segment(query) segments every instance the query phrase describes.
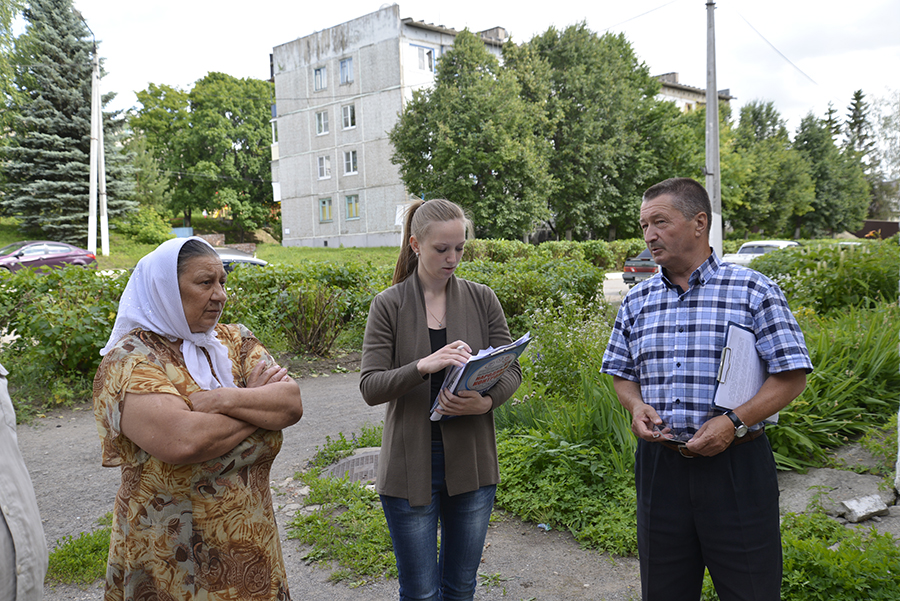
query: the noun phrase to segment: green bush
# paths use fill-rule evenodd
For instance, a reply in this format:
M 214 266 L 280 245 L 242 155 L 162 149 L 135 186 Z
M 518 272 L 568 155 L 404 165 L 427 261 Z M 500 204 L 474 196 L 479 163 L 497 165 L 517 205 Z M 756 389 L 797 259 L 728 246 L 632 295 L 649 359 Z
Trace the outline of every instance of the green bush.
M 284 325 L 284 331 L 290 351 L 323 357 L 328 356 L 334 343 L 352 316 L 352 303 L 351 294 L 339 287 L 312 281 L 307 281 L 296 284 L 278 295 L 279 314 Z
M 120 297 L 128 278 L 126 273 L 109 275 L 75 266 L 40 274 L 32 270 L 21 270 L 12 274 L 5 272 L 0 273 L 0 327 L 17 334 L 18 338 L 11 343 L 10 354 L 44 373 L 43 384 L 57 378 L 85 376 L 92 377 L 100 362 L 99 350 L 106 344 L 114 323 Z
M 900 271 L 900 248 L 894 242 L 872 241 L 857 245 L 848 246 L 821 243 L 775 251 L 754 259 L 750 266 L 773 279 L 782 289 L 794 309 L 805 307 L 820 313 L 831 313 L 843 311 L 848 307 L 872 307 L 882 301 L 898 302 L 897 278 Z
M 548 253 L 526 258 L 514 258 L 505 263 L 474 261 L 461 264 L 456 273 L 461 277 L 490 286 L 496 294 L 504 310 L 514 339 L 530 330 L 531 322 L 529 311 L 550 305 L 557 305 L 570 297 L 577 305 L 584 306 L 602 299 L 602 287 L 605 276 L 604 272 L 583 260 L 563 258 L 549 258 Z
M 607 271 L 614 271 L 616 267 L 616 258 L 612 250 L 610 243 L 602 240 L 589 240 L 581 243 L 585 260 L 602 270 Z
M 827 450 L 844 444 L 874 426 L 880 426 L 899 410 L 896 391 L 900 388 L 900 355 L 897 344 L 900 309 L 895 303 L 883 303 L 873 310 L 850 309 L 847 314 L 823 318 L 807 312 L 800 312 L 798 318 L 814 367 L 813 373 L 808 376 L 806 390 L 780 413 L 778 424 L 767 431 L 779 469 L 801 469 L 822 464 Z
M 535 250 L 535 246 L 518 241 L 495 239 L 474 239 L 466 242 L 462 260 L 467 261 L 482 260 L 500 262 L 505 262 L 511 259 L 531 256 Z
M 175 237 L 169 222 L 150 206 L 141 205 L 136 212 L 131 213 L 115 221 L 112 225 L 117 231 L 130 238 L 136 243 L 145 244 L 158 244 Z
M 582 243 L 574 241 L 564 241 L 547 241 L 541 244 L 537 248 L 537 254 L 541 256 L 553 259 L 567 258 L 580 261 L 585 259 Z
M 341 289 L 341 305 L 342 327 L 358 331 L 355 338 L 360 340 L 371 300 L 377 292 L 386 287 L 390 277 L 386 267 L 374 268 L 370 264 L 356 263 L 326 263 L 305 261 L 298 265 L 280 264 L 270 264 L 264 267 L 237 269 L 229 275 L 226 287 L 229 297 L 222 319 L 225 323 L 239 322 L 247 326 L 271 351 L 289 351 L 294 333 L 289 331 L 295 326 L 285 312 L 285 300 L 279 301 L 288 290 L 295 290 L 302 284 L 307 287 L 317 286 Z M 300 297 L 295 294 L 294 299 L 299 310 Z M 334 330 L 323 331 L 322 336 L 329 335 Z M 292 310 L 289 315 L 298 316 L 297 310 Z M 317 342 L 311 346 L 321 346 Z
M 624 264 L 626 260 L 640 254 L 643 250 L 647 248 L 646 244 L 642 238 L 635 238 L 631 239 L 626 239 L 610 242 L 610 249 L 613 254 L 615 262 L 615 271 L 621 271 L 624 269 Z
M 497 489 L 497 505 L 526 520 L 568 530 L 583 544 L 619 555 L 633 555 L 636 551 L 636 498 L 631 474 L 620 472 L 608 462 L 605 448 L 566 441 L 551 430 L 518 433 L 502 429 L 498 434 L 498 452 L 502 477 Z

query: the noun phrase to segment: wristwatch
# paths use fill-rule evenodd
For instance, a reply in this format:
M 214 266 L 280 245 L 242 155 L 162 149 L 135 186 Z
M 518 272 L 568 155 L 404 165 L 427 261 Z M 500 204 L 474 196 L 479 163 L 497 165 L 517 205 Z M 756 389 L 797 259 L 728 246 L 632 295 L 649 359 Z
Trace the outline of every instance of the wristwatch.
M 727 410 L 724 415 L 728 417 L 734 425 L 735 430 L 734 434 L 735 438 L 741 438 L 747 434 L 748 428 L 736 414 L 731 410 Z

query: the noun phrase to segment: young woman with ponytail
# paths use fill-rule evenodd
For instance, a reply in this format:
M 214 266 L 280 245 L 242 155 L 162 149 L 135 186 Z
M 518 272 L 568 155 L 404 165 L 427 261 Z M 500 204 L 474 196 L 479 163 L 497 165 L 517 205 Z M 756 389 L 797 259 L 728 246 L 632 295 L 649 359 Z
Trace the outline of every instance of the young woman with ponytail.
M 465 363 L 479 349 L 511 343 L 506 320 L 498 299 L 489 287 L 457 278 L 453 273 L 461 260 L 471 223 L 459 206 L 445 199 L 413 202 L 406 216 L 401 250 L 391 287 L 376 296 L 371 305 L 364 339 L 360 383 L 361 394 L 369 405 L 387 404 L 376 483 L 391 535 L 398 567 L 400 600 L 471 600 L 499 476 L 493 416 L 493 410 L 512 396 L 522 380 L 518 363 L 506 371 L 497 384 L 482 395 L 468 390 L 457 396 L 440 390 L 446 368 Z M 443 420 L 430 421 L 430 410 L 436 397 Z M 440 550 L 436 553 L 438 524 L 440 528 Z

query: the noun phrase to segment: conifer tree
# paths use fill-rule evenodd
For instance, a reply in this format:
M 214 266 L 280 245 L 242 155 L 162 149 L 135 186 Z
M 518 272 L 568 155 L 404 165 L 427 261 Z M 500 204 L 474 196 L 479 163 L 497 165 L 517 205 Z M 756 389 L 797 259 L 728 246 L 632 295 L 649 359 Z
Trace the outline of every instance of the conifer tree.
M 6 178 L 5 193 L 0 199 L 0 213 L 19 217 L 21 229 L 32 236 L 85 245 L 87 240 L 89 193 L 92 53 L 96 50 L 86 25 L 74 10 L 71 0 L 32 0 L 23 12 L 27 25 L 26 31 L 16 40 L 15 62 L 17 69 L 15 80 L 19 95 L 12 122 L 9 145 L 4 149 L 2 168 Z M 114 114 L 105 116 L 105 155 L 107 171 L 108 214 L 112 217 L 132 209 L 136 204 L 126 198 L 131 192 L 128 169 L 114 142 L 117 131 L 122 125 L 122 119 Z

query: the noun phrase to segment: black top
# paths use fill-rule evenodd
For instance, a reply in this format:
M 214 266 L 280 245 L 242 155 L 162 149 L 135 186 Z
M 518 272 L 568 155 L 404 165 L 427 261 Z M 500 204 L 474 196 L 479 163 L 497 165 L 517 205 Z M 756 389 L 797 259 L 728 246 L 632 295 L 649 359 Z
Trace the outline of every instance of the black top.
M 432 354 L 447 345 L 447 333 L 446 328 L 440 329 L 433 329 L 429 328 L 429 334 Z M 445 377 L 446 369 L 430 375 L 430 398 L 432 406 L 439 393 Z M 431 421 L 432 440 L 442 440 L 442 436 L 439 421 Z

